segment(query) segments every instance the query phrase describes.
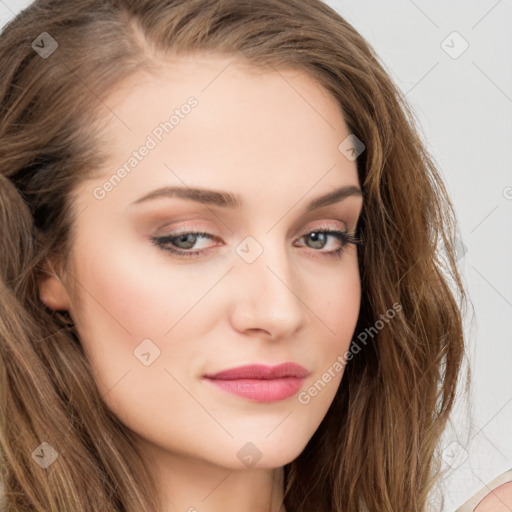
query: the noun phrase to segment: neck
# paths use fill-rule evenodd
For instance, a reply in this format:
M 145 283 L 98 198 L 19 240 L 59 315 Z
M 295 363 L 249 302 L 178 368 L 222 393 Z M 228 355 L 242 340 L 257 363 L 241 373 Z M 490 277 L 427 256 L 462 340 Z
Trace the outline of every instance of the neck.
M 218 466 L 208 461 L 162 450 L 143 441 L 142 453 L 146 454 L 162 497 L 163 508 L 164 512 L 224 512 L 228 510 L 237 510 L 237 512 L 286 512 L 283 502 L 284 492 L 284 468 L 258 469 L 232 469 Z

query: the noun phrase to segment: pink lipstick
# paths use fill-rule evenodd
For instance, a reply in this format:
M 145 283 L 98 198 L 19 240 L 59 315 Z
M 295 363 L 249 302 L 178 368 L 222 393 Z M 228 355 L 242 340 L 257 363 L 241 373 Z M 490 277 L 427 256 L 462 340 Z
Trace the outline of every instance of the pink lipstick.
M 276 366 L 256 365 L 248 365 L 227 370 L 212 374 L 203 375 L 205 379 L 226 392 L 234 394 L 259 402 L 266 403 L 279 401 L 291 397 L 301 389 L 305 378 L 310 374 L 305 368 L 295 363 L 288 362 Z

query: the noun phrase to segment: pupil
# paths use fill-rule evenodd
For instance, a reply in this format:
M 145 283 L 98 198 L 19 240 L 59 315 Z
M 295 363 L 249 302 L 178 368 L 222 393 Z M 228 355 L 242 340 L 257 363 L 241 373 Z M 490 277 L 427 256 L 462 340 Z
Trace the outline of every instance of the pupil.
M 181 248 L 192 248 L 195 242 L 195 235 L 188 233 L 190 234 L 184 234 L 177 237 L 177 238 L 179 242 L 184 242 L 186 246 Z M 188 243 L 187 242 L 187 238 L 190 237 L 191 237 Z
M 312 240 L 314 242 L 320 242 L 320 246 L 315 247 L 318 248 L 323 248 L 323 243 L 324 245 L 325 240 L 318 239 L 318 237 L 324 237 L 327 235 L 324 233 L 311 232 L 309 236 Z

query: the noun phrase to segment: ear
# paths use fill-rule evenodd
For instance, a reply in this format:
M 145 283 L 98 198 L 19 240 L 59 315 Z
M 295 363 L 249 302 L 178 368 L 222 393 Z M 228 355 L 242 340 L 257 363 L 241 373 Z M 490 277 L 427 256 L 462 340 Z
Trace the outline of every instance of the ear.
M 51 309 L 56 311 L 69 310 L 71 303 L 70 297 L 64 284 L 53 268 L 50 262 L 47 260 L 44 265 L 43 270 L 43 276 L 39 284 L 39 295 L 42 302 Z

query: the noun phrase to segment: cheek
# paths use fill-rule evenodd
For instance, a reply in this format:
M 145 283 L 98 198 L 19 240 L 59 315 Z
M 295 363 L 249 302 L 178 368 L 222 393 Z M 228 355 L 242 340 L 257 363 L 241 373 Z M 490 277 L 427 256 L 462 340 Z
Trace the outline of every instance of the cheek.
M 315 295 L 311 294 L 316 312 L 319 318 L 314 330 L 323 334 L 317 337 L 319 345 L 307 347 L 309 359 L 318 361 L 316 378 L 321 380 L 312 392 L 316 402 L 323 402 L 321 406 L 325 411 L 332 401 L 342 379 L 346 362 L 345 354 L 349 350 L 355 331 L 360 312 L 361 292 L 361 283 L 357 260 L 355 254 L 343 261 L 342 271 L 330 273 L 321 280 L 325 285 L 322 292 L 318 291 Z M 308 352 L 313 348 L 315 352 Z
M 344 340 L 340 349 L 344 351 L 348 349 L 355 330 L 359 315 L 361 298 L 361 287 L 359 273 L 350 274 L 344 283 L 343 293 L 332 295 L 340 298 L 333 300 L 330 308 L 333 318 L 334 331 L 339 334 L 339 337 Z
M 207 296 L 226 269 L 211 265 L 201 273 L 192 266 L 173 263 L 151 246 L 140 248 L 135 244 L 122 251 L 102 243 L 101 249 L 78 252 L 88 257 L 75 259 L 74 276 L 78 280 L 76 307 L 72 312 L 80 339 L 91 363 L 97 384 L 103 395 L 108 394 L 107 399 L 111 408 L 127 414 L 136 413 L 142 407 L 151 407 L 151 403 L 161 405 L 168 402 L 168 393 L 179 391 L 179 387 L 164 370 L 169 369 L 180 381 L 185 371 L 192 371 L 201 366 L 203 356 L 199 342 L 207 338 L 213 323 L 219 320 L 221 306 L 217 299 L 220 286 L 212 296 Z M 116 406 L 117 397 L 133 397 L 143 389 L 150 390 L 152 398 L 148 401 L 144 397 Z M 144 366 L 144 358 L 151 361 L 150 365 Z M 132 412 L 130 402 L 136 408 Z M 116 391 L 110 392 L 115 385 Z
M 318 318 L 318 327 L 324 334 L 326 353 L 330 353 L 348 348 L 356 326 L 360 310 L 361 292 L 361 283 L 356 254 L 354 253 L 342 261 L 338 270 L 332 271 L 327 270 L 323 275 L 317 277 L 316 285 L 309 293 L 311 303 Z
M 121 334 L 134 340 L 152 335 L 162 337 L 187 311 L 187 307 L 200 299 L 201 295 L 208 289 L 209 284 L 203 280 L 195 279 L 190 271 L 186 272 L 182 266 L 162 263 L 162 260 L 156 261 L 151 252 L 158 249 L 144 249 L 148 254 L 139 254 L 135 251 L 125 251 L 120 257 L 116 255 L 113 249 L 94 254 L 78 263 L 77 278 L 79 282 L 80 306 L 78 313 L 87 329 L 111 331 L 117 335 Z

